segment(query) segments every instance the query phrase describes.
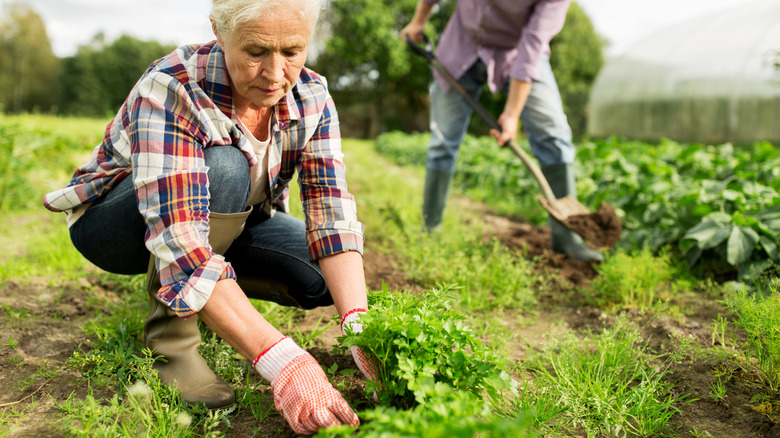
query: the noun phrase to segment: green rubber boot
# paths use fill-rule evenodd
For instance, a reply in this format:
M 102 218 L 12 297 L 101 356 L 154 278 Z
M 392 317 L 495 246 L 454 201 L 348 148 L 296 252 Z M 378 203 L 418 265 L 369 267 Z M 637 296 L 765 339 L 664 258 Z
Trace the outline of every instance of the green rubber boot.
M 448 199 L 453 173 L 439 170 L 427 169 L 423 197 L 423 216 L 425 231 L 430 233 L 439 229 L 443 217 L 443 213 Z
M 224 408 L 235 403 L 235 391 L 230 385 L 212 371 L 197 351 L 202 341 L 197 316 L 184 319 L 179 317 L 164 303 L 157 298 L 156 294 L 161 286 L 153 257 L 151 258 L 147 278 L 147 287 L 151 303 L 151 311 L 145 322 L 144 329 L 144 345 L 165 360 L 155 362 L 154 367 L 158 371 L 160 379 L 167 384 L 173 386 L 182 393 L 182 398 L 189 403 L 203 402 L 210 409 Z M 230 214 L 209 213 L 209 241 L 215 253 L 223 254 L 243 229 L 244 223 L 251 210 L 244 213 Z
M 569 258 L 576 260 L 603 261 L 604 257 L 601 253 L 587 246 L 580 236 L 563 225 L 553 218 L 551 216 L 548 220 L 552 234 L 552 248 L 554 252 L 564 254 Z M 573 196 L 576 200 L 576 190 L 573 165 L 568 163 L 553 164 L 555 165 L 542 166 L 541 169 L 547 180 L 555 196 L 559 199 L 568 195 Z

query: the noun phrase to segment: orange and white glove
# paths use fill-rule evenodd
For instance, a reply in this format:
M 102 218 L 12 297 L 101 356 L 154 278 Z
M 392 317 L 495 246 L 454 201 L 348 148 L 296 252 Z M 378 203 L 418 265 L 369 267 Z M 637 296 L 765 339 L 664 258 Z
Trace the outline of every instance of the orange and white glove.
M 359 370 L 361 371 L 365 378 L 375 382 L 376 374 L 374 366 L 368 355 L 357 346 L 352 346 L 350 349 L 354 360 Z M 368 310 L 361 308 L 356 308 L 346 313 L 343 317 L 341 323 L 341 330 L 343 334 L 346 334 L 346 329 L 350 328 L 353 333 L 362 333 L 363 330 L 362 325 L 359 320 L 361 315 L 366 313 Z
M 271 384 L 274 396 L 275 408 L 280 411 L 293 430 L 299 434 L 314 434 L 320 429 L 343 424 L 354 427 L 359 425 L 358 417 L 338 391 L 331 385 L 321 367 L 313 356 L 301 348 L 289 337 L 285 337 L 257 357 L 253 363 L 254 368 Z

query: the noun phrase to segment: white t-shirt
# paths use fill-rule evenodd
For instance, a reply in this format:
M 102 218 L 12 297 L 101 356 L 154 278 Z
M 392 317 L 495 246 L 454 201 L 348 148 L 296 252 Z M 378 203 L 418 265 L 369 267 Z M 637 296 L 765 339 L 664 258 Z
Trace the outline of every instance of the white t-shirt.
M 268 152 L 272 137 L 270 134 L 270 119 L 269 117 L 268 138 L 262 141 L 255 138 L 250 131 L 239 118 L 239 124 L 250 143 L 258 160 L 256 165 L 250 168 L 250 191 L 246 206 L 261 204 L 266 198 L 266 193 L 269 182 L 268 179 L 269 172 L 268 165 L 269 161 Z

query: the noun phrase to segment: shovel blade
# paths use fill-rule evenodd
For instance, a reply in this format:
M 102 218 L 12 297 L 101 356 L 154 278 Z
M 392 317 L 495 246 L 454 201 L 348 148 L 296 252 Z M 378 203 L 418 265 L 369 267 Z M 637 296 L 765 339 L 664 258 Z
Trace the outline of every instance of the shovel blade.
M 596 247 L 605 248 L 612 248 L 618 241 L 622 233 L 622 224 L 615 212 L 614 208 L 603 202 L 597 212 L 592 213 L 571 195 L 552 201 L 538 195 L 537 199 L 553 218 L 571 230 Z
M 564 224 L 569 217 L 574 216 L 590 214 L 589 210 L 577 200 L 577 199 L 570 195 L 554 200 L 549 200 L 539 195 L 538 199 L 540 203 L 555 219 Z

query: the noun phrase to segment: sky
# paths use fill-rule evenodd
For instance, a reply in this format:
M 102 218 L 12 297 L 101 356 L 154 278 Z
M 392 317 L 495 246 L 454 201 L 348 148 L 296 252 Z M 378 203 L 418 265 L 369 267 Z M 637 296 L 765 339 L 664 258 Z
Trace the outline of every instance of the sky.
M 110 41 L 123 34 L 128 34 L 143 40 L 154 40 L 167 44 L 177 45 L 210 41 L 213 37 L 208 19 L 211 2 L 207 0 L 144 0 L 122 1 L 92 0 L 14 0 L 29 4 L 43 19 L 55 54 L 60 57 L 72 56 L 80 45 L 86 44 L 101 30 Z M 634 43 L 669 26 L 739 6 L 744 0 L 577 0 L 578 4 L 582 7 L 591 19 L 598 33 L 608 41 L 606 52 L 607 56 L 619 55 Z M 0 0 L 5 5 L 13 0 Z

